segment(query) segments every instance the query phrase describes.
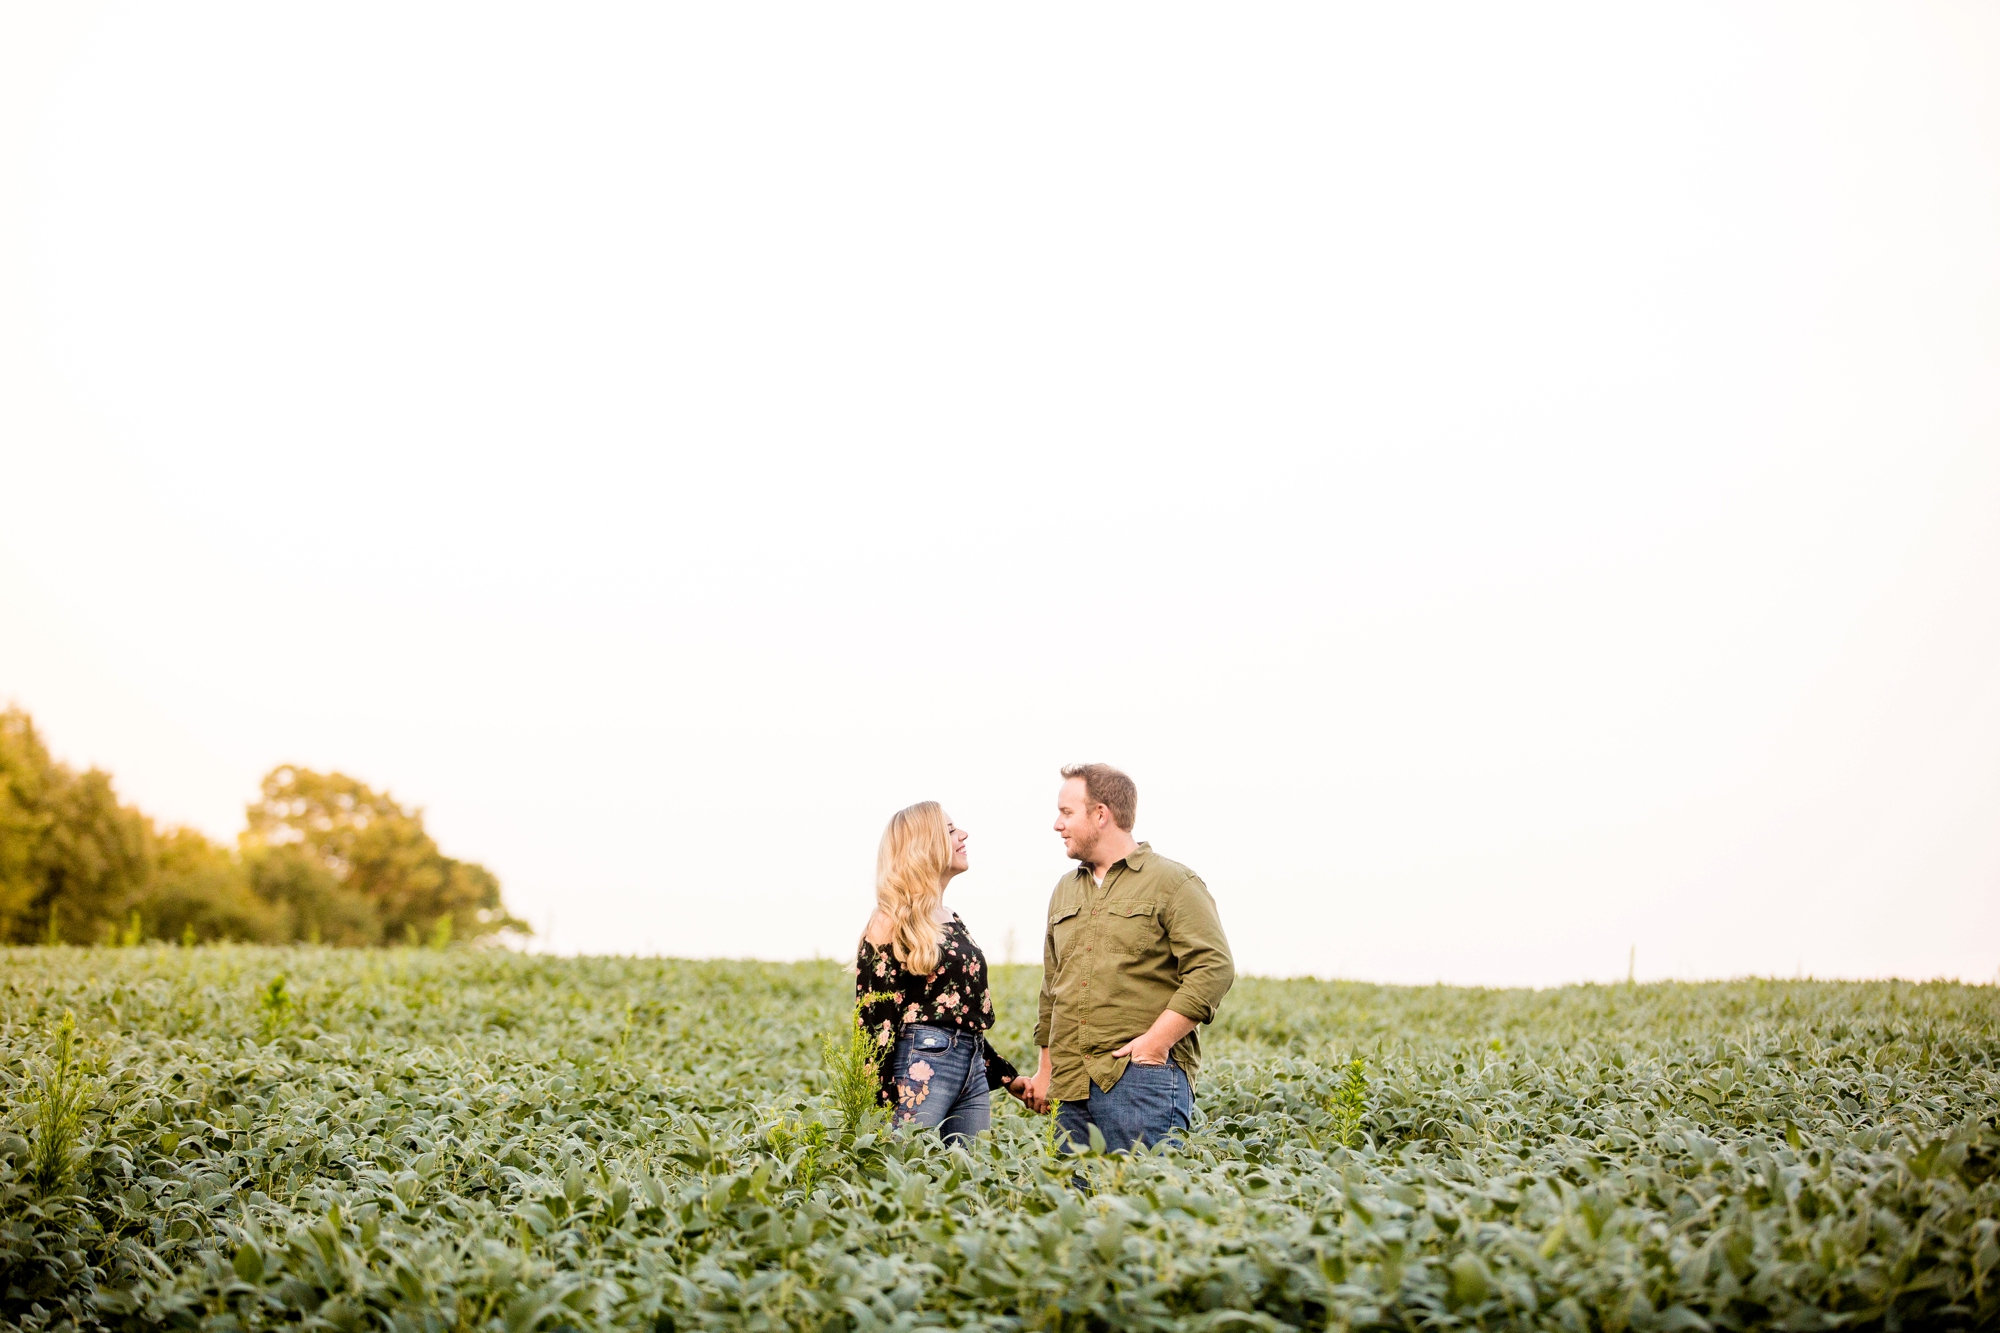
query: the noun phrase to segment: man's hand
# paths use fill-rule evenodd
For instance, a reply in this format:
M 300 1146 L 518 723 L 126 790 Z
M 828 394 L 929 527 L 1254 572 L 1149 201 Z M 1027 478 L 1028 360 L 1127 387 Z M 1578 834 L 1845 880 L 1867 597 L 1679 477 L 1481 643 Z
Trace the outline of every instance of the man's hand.
M 1148 1066 L 1159 1066 L 1168 1063 L 1172 1043 L 1156 1041 L 1150 1031 L 1112 1051 L 1113 1058 L 1129 1058 L 1132 1063 Z
M 1023 1085 L 1021 1099 L 1030 1110 L 1038 1114 L 1047 1114 L 1050 1108 L 1050 1086 L 1052 1079 L 1052 1062 L 1048 1048 L 1041 1048 L 1038 1070 L 1033 1078 L 1019 1080 Z
M 1113 1058 L 1128 1058 L 1134 1063 L 1146 1066 L 1159 1066 L 1168 1063 L 1171 1050 L 1176 1043 L 1195 1029 L 1196 1023 L 1171 1009 L 1162 1012 L 1147 1031 L 1112 1052 Z

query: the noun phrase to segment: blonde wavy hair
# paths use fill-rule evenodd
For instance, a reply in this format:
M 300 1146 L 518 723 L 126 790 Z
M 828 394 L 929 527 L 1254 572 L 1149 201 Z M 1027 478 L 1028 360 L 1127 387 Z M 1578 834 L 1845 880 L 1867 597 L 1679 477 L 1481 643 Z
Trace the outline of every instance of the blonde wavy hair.
M 916 975 L 928 975 L 938 967 L 940 934 L 938 912 L 952 858 L 947 826 L 942 807 L 935 801 L 923 801 L 898 811 L 890 820 L 879 844 L 876 880 L 877 911 L 891 926 L 890 950 L 903 966 Z

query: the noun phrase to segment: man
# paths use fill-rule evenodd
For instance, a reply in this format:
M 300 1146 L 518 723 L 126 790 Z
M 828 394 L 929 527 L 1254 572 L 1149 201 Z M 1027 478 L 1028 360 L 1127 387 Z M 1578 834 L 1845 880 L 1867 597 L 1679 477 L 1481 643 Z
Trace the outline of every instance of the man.
M 1060 1101 L 1059 1124 L 1072 1141 L 1082 1145 L 1095 1124 L 1109 1149 L 1128 1149 L 1138 1142 L 1157 1144 L 1187 1127 L 1192 1112 L 1192 1083 L 1199 1067 L 1198 1025 L 1211 1021 L 1235 974 L 1214 901 L 1197 875 L 1133 839 L 1137 790 L 1130 777 L 1106 764 L 1064 767 L 1055 829 L 1080 867 L 1058 883 L 1052 896 L 1045 939 L 1044 973 L 1036 1038 L 1041 1058 L 1023 1100 L 1045 1112 L 1052 1096 Z

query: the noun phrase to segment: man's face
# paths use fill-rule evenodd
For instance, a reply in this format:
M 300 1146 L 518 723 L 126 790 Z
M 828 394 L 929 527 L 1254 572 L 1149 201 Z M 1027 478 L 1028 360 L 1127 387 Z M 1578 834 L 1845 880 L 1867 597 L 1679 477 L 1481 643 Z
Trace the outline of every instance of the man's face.
M 1058 794 L 1058 814 L 1053 828 L 1062 838 L 1066 854 L 1076 860 L 1088 862 L 1095 850 L 1101 833 L 1101 823 L 1109 819 L 1108 811 L 1088 799 L 1086 786 L 1082 778 L 1072 778 L 1065 781 Z

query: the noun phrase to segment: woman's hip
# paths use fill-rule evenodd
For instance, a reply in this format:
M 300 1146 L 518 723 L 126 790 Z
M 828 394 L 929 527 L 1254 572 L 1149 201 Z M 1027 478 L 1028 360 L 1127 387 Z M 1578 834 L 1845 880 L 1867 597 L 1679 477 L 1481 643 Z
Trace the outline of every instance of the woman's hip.
M 898 1121 L 916 1120 L 933 1124 L 974 1092 L 985 1094 L 985 1041 L 980 1033 L 925 1025 L 908 1025 L 899 1033 L 892 1057 L 891 1074 L 896 1086 L 894 1108 Z

